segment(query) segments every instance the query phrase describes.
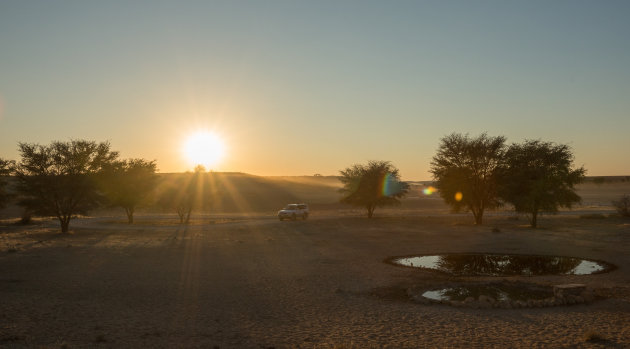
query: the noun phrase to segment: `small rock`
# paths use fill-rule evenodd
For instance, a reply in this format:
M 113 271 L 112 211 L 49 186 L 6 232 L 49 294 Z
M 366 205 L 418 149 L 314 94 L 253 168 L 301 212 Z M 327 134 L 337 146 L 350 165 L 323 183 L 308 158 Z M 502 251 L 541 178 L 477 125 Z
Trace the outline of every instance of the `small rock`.
M 554 295 L 556 295 L 561 292 L 564 295 L 570 294 L 573 295 L 578 295 L 583 292 L 586 288 L 586 284 L 563 284 L 561 285 L 555 285 L 553 288 Z

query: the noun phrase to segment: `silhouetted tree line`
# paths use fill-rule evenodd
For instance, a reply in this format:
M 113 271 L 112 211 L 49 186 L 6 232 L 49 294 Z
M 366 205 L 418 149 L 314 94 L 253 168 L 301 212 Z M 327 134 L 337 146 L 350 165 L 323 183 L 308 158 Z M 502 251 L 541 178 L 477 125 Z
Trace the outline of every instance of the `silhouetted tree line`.
M 180 213 L 180 222 L 188 223 L 192 209 L 202 205 L 210 199 L 207 191 L 202 190 L 202 168 L 198 168 L 195 173 L 185 177 L 183 182 L 177 182 L 178 187 L 166 191 L 158 198 L 152 197 L 158 182 L 156 162 L 143 159 L 119 159 L 119 153 L 111 150 L 109 142 L 98 142 L 83 140 L 74 140 L 66 142 L 53 142 L 48 145 L 25 143 L 19 143 L 19 150 L 22 159 L 18 162 L 0 159 L 0 209 L 9 201 L 13 200 L 27 212 L 45 216 L 54 216 L 59 220 L 62 232 L 68 232 L 70 221 L 78 215 L 84 215 L 95 208 L 104 207 L 120 207 L 125 210 L 129 225 L 133 223 L 136 209 L 152 200 L 162 204 L 167 208 L 176 208 L 178 213 L 184 212 L 185 220 Z M 17 179 L 16 187 L 9 191 L 7 179 L 11 175 Z
M 125 210 L 129 223 L 133 224 L 135 209 L 151 201 L 163 208 L 176 211 L 181 223 L 189 223 L 192 210 L 208 208 L 217 193 L 211 176 L 201 166 L 169 183 L 157 194 L 155 190 L 158 183 L 156 162 L 143 159 L 119 160 L 119 153 L 111 150 L 108 142 L 99 143 L 83 140 L 74 140 L 66 142 L 53 142 L 48 145 L 19 143 L 20 162 L 0 159 L 0 209 L 11 199 L 24 208 L 24 212 L 57 217 L 63 232 L 67 232 L 72 218 L 99 207 L 120 207 Z M 570 207 L 582 199 L 575 193 L 575 185 L 584 180 L 585 168 L 573 168 L 573 154 L 569 146 L 536 140 L 527 140 L 519 144 L 506 145 L 506 137 L 489 137 L 485 133 L 476 137 L 454 133 L 441 139 L 437 152 L 431 163 L 431 172 L 441 196 L 455 211 L 470 210 L 476 224 L 482 224 L 484 211 L 506 204 L 512 205 L 517 212 L 528 214 L 532 227 L 536 227 L 539 212 L 556 213 L 560 207 Z M 388 161 L 370 161 L 365 165 L 357 164 L 340 171 L 342 202 L 366 209 L 368 218 L 372 218 L 376 207 L 400 204 L 400 199 L 408 193 L 410 185 L 400 180 L 399 170 Z M 627 214 L 630 200 L 625 197 L 614 203 L 622 214 Z M 17 178 L 16 188 L 9 189 L 8 175 Z
M 537 218 L 540 212 L 556 213 L 561 206 L 569 208 L 582 200 L 575 192 L 575 185 L 583 181 L 586 172 L 583 167 L 573 168 L 573 154 L 569 146 L 536 140 L 527 140 L 520 144 L 514 143 L 507 147 L 504 136 L 490 137 L 484 133 L 475 138 L 460 134 L 454 133 L 442 138 L 438 150 L 431 163 L 431 171 L 441 196 L 456 212 L 462 209 L 470 210 L 473 214 L 476 224 L 481 224 L 485 210 L 492 209 L 507 203 L 512 205 L 516 211 L 528 215 L 532 227 L 537 227 Z
M 585 169 L 581 167 L 573 170 L 573 154 L 569 146 L 536 140 L 527 140 L 520 144 L 506 145 L 506 138 L 502 136 L 490 137 L 485 133 L 473 139 L 467 135 L 453 133 L 442 138 L 436 154 L 431 161 L 431 172 L 441 197 L 454 211 L 467 210 L 472 212 L 476 224 L 482 224 L 485 211 L 507 204 L 511 204 L 517 212 L 528 214 L 532 228 L 537 226 L 537 219 L 540 212 L 556 213 L 560 207 L 569 207 L 582 200 L 575 192 L 575 186 L 584 179 Z M 371 161 L 366 165 L 354 165 L 340 171 L 343 186 L 340 191 L 343 195 L 341 202 L 366 208 L 368 218 L 372 218 L 375 207 L 398 204 L 400 199 L 408 193 L 408 185 L 400 180 L 399 171 L 388 161 Z

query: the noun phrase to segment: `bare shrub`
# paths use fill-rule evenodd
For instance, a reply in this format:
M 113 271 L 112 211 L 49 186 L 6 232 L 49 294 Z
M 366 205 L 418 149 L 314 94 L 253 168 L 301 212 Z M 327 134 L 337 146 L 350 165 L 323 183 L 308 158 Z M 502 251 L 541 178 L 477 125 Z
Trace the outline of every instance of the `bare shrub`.
M 630 217 L 630 195 L 624 195 L 618 200 L 612 201 L 613 206 L 615 207 L 619 215 L 623 217 Z
M 605 337 L 600 333 L 596 331 L 592 330 L 588 330 L 583 334 L 583 338 L 585 342 L 598 342 L 605 341 Z

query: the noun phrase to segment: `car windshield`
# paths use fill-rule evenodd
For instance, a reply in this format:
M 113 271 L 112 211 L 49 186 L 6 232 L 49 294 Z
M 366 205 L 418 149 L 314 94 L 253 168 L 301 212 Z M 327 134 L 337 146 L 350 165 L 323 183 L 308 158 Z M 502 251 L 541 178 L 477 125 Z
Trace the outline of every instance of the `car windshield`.
M 286 205 L 288 206 L 284 207 L 284 210 L 295 210 L 297 209 L 297 205 Z

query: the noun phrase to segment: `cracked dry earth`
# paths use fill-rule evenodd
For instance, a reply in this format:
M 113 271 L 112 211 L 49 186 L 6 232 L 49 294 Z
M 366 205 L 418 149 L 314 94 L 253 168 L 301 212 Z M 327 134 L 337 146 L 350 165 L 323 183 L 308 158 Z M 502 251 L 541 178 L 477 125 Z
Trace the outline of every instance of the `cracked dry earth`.
M 123 348 L 127 347 L 272 348 L 322 348 L 513 347 L 630 348 L 630 224 L 622 219 L 588 220 L 569 215 L 546 218 L 541 229 L 528 229 L 524 222 L 491 215 L 482 227 L 469 224 L 470 218 L 460 216 L 384 215 L 371 220 L 332 213 L 316 215 L 305 221 L 280 222 L 271 216 L 210 219 L 202 218 L 188 226 L 179 226 L 171 216 L 141 216 L 133 227 L 107 218 L 82 218 L 71 224 L 72 234 L 60 234 L 54 221 L 43 220 L 31 226 L 0 225 L 0 347 L 13 348 Z M 559 255 L 604 260 L 619 267 L 610 273 L 579 276 L 509 277 L 501 279 L 542 284 L 584 283 L 601 297 L 591 304 L 531 309 L 474 309 L 412 303 L 406 294 L 406 289 L 468 280 L 429 271 L 398 267 L 382 262 L 389 256 L 473 252 Z M 498 280 L 490 277 L 473 280 Z

